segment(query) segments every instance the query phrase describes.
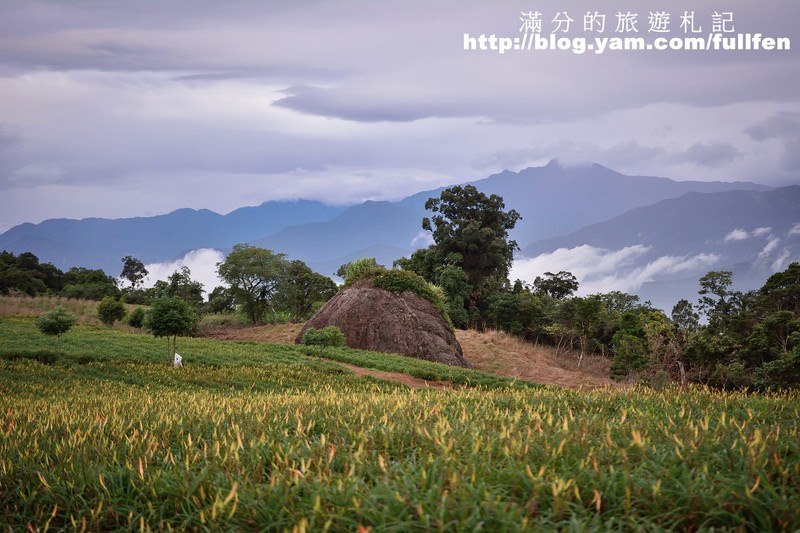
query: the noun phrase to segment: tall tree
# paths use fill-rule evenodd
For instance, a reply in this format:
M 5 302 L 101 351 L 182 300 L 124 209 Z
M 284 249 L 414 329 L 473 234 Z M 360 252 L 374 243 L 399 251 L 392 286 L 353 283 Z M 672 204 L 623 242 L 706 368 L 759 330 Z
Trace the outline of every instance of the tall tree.
M 578 289 L 579 285 L 577 278 L 572 273 L 565 271 L 561 271 L 555 274 L 551 272 L 546 272 L 541 276 L 537 276 L 534 281 L 534 288 L 536 293 L 546 295 L 557 300 L 561 300 L 573 294 Z
M 178 297 L 185 301 L 197 311 L 201 310 L 204 302 L 203 295 L 204 291 L 202 283 L 191 278 L 191 273 L 190 268 L 184 265 L 168 277 L 166 281 L 158 280 L 151 291 L 153 299 L 167 297 Z
M 129 255 L 122 258 L 123 266 L 121 277 L 129 281 L 131 285 L 131 290 L 135 290 L 138 284 L 140 284 L 149 273 L 142 261 Z
M 307 318 L 318 304 L 323 303 L 330 299 L 337 292 L 337 286 L 331 279 L 314 272 L 303 262 L 295 259 L 288 264 L 281 281 L 276 289 L 276 296 L 275 300 L 276 306 L 298 318 Z
M 268 311 L 272 306 L 277 289 L 283 278 L 288 263 L 285 258 L 285 254 L 279 253 L 245 244 L 236 244 L 225 260 L 217 264 L 219 276 L 231 286 L 237 302 L 247 317 L 255 324 L 261 322 Z
M 422 227 L 433 234 L 434 245 L 439 257 L 446 259 L 448 263 L 461 267 L 466 274 L 468 283 L 480 291 L 487 281 L 494 277 L 506 279 L 513 260 L 513 254 L 518 248 L 517 243 L 509 238 L 508 234 L 515 226 L 520 216 L 514 209 L 506 211 L 503 199 L 496 195 L 487 196 L 472 185 L 463 186 L 457 186 L 444 190 L 438 198 L 430 198 L 424 206 L 435 214 L 431 217 L 423 219 Z

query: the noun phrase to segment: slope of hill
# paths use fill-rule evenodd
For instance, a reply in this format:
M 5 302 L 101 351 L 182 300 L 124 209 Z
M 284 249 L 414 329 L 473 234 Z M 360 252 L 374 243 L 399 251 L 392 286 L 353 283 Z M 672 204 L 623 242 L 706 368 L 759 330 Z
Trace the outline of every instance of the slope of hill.
M 462 347 L 465 358 L 475 369 L 511 378 L 518 378 L 540 384 L 589 389 L 597 387 L 614 385 L 609 376 L 609 359 L 598 356 L 585 357 L 582 370 L 577 370 L 575 354 L 556 354 L 555 349 L 547 346 L 538 346 L 502 332 L 494 331 L 457 330 L 456 337 Z M 293 344 L 304 324 L 280 324 L 218 329 L 203 334 L 208 337 L 223 340 L 245 341 L 284 344 Z

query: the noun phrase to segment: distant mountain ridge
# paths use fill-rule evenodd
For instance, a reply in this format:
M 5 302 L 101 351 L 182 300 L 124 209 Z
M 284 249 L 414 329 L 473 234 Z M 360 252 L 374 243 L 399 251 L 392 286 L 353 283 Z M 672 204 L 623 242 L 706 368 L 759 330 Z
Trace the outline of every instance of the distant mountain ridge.
M 332 219 L 346 209 L 308 200 L 265 202 L 258 206 L 240 208 L 224 216 L 206 209 L 196 210 L 183 208 L 160 216 L 116 219 L 89 218 L 80 220 L 64 219 L 51 219 L 38 224 L 21 224 L 0 235 L 0 248 L 16 253 L 31 251 L 43 261 L 50 262 L 61 269 L 76 266 L 100 268 L 115 276 L 121 269 L 121 258 L 126 255 L 132 255 L 147 263 L 171 261 L 197 248 L 213 248 L 228 250 L 234 243 L 251 241 L 278 231 L 288 225 Z
M 630 251 L 624 264 L 620 262 L 609 284 L 639 271 L 646 279 L 636 293 L 668 311 L 679 297 L 694 298 L 698 289 L 698 277 L 710 270 L 733 270 L 735 286 L 744 290 L 760 286 L 769 275 L 785 268 L 791 261 L 800 261 L 800 184 L 766 191 L 727 191 L 712 193 L 688 193 L 680 197 L 633 209 L 621 215 L 582 228 L 564 236 L 541 240 L 523 248 L 520 255 L 531 258 L 546 256 L 553 257 L 553 269 L 560 269 L 558 261 L 568 261 L 571 256 L 582 253 L 580 247 L 590 247 L 608 252 L 606 256 L 626 250 Z
M 242 208 L 225 215 L 206 210 L 181 209 L 165 215 L 122 219 L 47 220 L 39 224 L 21 224 L 0 235 L 0 248 L 17 253 L 29 251 L 61 268 L 76 266 L 102 268 L 111 274 L 118 274 L 122 255 L 134 255 L 146 263 L 174 261 L 195 248 L 213 248 L 226 251 L 237 242 L 249 242 L 303 260 L 323 274 L 331 275 L 342 263 L 369 252 L 385 265 L 427 243 L 421 229 L 425 200 L 441 193 L 441 188 L 415 194 L 398 202 L 366 202 L 345 208 L 304 200 L 289 202 L 265 202 L 259 206 Z M 528 168 L 517 172 L 505 171 L 471 183 L 487 194 L 497 194 L 503 197 L 507 207 L 516 209 L 523 216 L 511 236 L 523 245 L 545 238 L 568 233 L 637 208 L 690 192 L 710 193 L 728 190 L 769 190 L 766 186 L 745 182 L 683 182 L 648 176 L 627 176 L 598 165 L 571 168 L 552 161 L 547 166 Z

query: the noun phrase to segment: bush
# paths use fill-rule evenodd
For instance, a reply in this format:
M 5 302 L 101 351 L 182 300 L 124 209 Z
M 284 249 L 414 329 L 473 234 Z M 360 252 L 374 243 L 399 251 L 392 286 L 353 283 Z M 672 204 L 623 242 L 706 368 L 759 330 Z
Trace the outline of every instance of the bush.
M 36 325 L 43 334 L 56 337 L 57 354 L 61 355 L 60 346 L 60 339 L 61 335 L 69 331 L 76 322 L 76 317 L 61 306 L 57 306 L 37 319 Z
M 376 260 L 373 258 L 360 258 L 348 264 L 345 270 L 345 285 L 350 285 L 358 280 L 373 276 L 385 271 L 387 270 L 382 266 L 377 264 Z
M 124 305 L 113 297 L 109 296 L 103 298 L 98 306 L 97 311 L 98 317 L 103 324 L 110 327 L 116 322 L 121 320 L 125 317 L 126 313 Z
M 341 347 L 346 345 L 346 338 L 341 329 L 335 326 L 329 326 L 318 330 L 314 328 L 310 328 L 303 336 L 302 341 L 302 345 L 329 347 Z
M 141 307 L 137 307 L 130 315 L 128 319 L 128 325 L 134 328 L 139 329 L 143 328 L 146 316 L 145 310 Z
M 397 293 L 408 291 L 412 292 L 431 302 L 440 314 L 452 329 L 452 324 L 449 315 L 445 292 L 440 288 L 428 282 L 423 278 L 414 272 L 405 270 L 383 270 L 374 277 L 373 282 L 374 287 Z

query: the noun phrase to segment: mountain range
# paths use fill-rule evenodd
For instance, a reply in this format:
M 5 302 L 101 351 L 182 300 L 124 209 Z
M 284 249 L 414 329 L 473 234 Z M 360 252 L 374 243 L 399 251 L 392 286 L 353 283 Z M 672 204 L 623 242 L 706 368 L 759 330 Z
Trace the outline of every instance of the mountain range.
M 652 176 L 627 176 L 599 165 L 572 167 L 553 162 L 543 166 L 503 172 L 470 183 L 485 193 L 503 196 L 507 208 L 516 209 L 522 217 L 511 235 L 522 247 L 518 262 L 524 266 L 527 258 L 553 259 L 550 270 L 560 270 L 556 251 L 578 250 L 607 255 L 625 249 L 626 262 L 606 277 L 613 286 L 615 276 L 622 276 L 664 259 L 691 261 L 699 268 L 731 266 L 748 273 L 761 272 L 798 256 L 796 224 L 800 223 L 800 186 L 775 189 L 749 182 L 678 181 Z M 132 254 L 146 263 L 173 261 L 198 248 L 214 248 L 224 253 L 236 243 L 247 242 L 301 259 L 319 272 L 331 276 L 342 263 L 369 255 L 385 265 L 429 243 L 429 235 L 420 229 L 427 199 L 439 195 L 442 188 L 417 193 L 397 202 L 371 201 L 345 207 L 304 200 L 267 202 L 223 215 L 207 210 L 181 209 L 165 215 L 122 219 L 47 220 L 39 224 L 21 224 L 0 235 L 0 248 L 16 253 L 29 251 L 63 269 L 76 265 L 102 269 L 115 276 L 121 268 L 121 257 Z M 643 290 L 670 283 L 696 272 L 689 268 L 672 268 L 648 277 L 646 272 L 630 287 Z

